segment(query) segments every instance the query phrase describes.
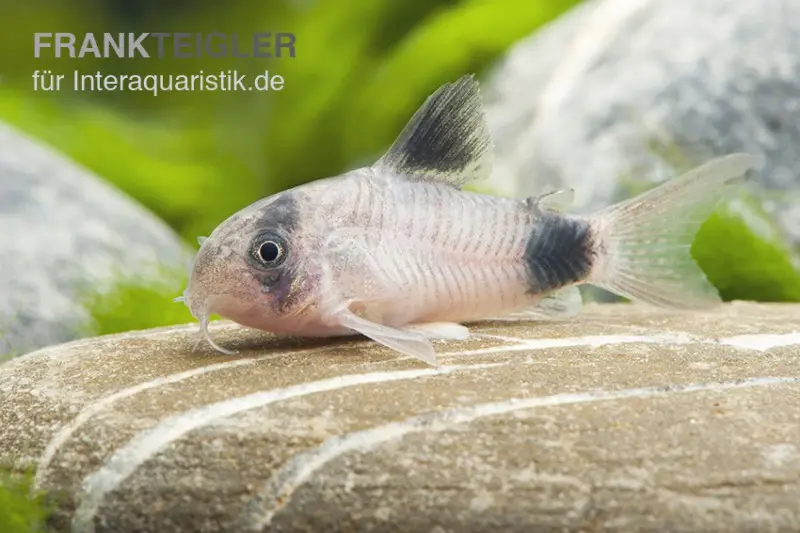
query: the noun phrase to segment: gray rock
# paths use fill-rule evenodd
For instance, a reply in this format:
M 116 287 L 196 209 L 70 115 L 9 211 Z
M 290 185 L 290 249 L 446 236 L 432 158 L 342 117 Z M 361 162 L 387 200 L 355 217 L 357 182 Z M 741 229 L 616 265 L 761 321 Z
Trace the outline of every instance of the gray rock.
M 0 123 L 0 255 L 0 359 L 48 345 L 74 339 L 91 332 L 90 316 L 82 300 L 85 296 L 109 290 L 114 280 L 157 280 L 162 268 L 167 270 L 181 268 L 190 258 L 190 250 L 168 226 L 133 201 L 85 169 L 5 124 Z
M 800 54 L 800 3 L 788 0 L 670 0 L 594 0 L 576 8 L 535 35 L 517 44 L 497 68 L 487 85 L 488 115 L 497 146 L 497 166 L 492 188 L 504 195 L 527 196 L 567 187 L 575 188 L 575 211 L 585 213 L 603 207 L 710 158 L 736 151 L 747 151 L 767 158 L 759 176 L 765 207 L 795 244 L 800 244 Z
M 625 305 L 588 305 L 583 316 L 569 321 L 537 324 L 480 323 L 469 340 L 438 343 L 442 365 L 433 369 L 364 339 L 300 340 L 280 338 L 222 322 L 212 324 L 213 337 L 240 353 L 230 357 L 206 349 L 191 353 L 198 327 L 193 325 L 82 340 L 37 351 L 0 367 L 0 463 L 37 468 L 36 488 L 60 493 L 55 528 L 76 533 L 300 531 L 691 531 L 695 532 L 796 531 L 800 529 L 800 376 L 800 305 L 733 304 L 705 313 L 673 313 Z

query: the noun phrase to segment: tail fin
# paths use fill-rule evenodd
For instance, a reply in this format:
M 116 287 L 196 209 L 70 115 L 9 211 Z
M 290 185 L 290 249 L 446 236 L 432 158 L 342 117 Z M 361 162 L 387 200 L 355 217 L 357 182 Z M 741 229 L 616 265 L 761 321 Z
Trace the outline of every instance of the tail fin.
M 663 307 L 691 309 L 711 307 L 721 301 L 718 292 L 692 258 L 690 252 L 694 237 L 699 228 L 731 191 L 731 186 L 744 181 L 746 173 L 761 163 L 758 157 L 743 153 L 734 153 L 711 161 L 640 195 L 604 209 L 590 219 L 596 233 L 596 260 L 587 282 L 627 298 Z

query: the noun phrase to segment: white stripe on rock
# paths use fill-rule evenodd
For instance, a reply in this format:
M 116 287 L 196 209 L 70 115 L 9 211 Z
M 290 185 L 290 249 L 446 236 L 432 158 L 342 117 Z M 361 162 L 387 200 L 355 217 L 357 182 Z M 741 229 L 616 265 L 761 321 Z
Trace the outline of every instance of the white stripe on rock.
M 487 403 L 429 413 L 365 430 L 329 438 L 319 446 L 295 456 L 273 475 L 264 488 L 247 506 L 232 529 L 260 531 L 270 524 L 274 515 L 289 503 L 294 492 L 327 464 L 352 451 L 368 452 L 383 444 L 416 432 L 437 432 L 449 429 L 456 425 L 469 423 L 478 419 L 535 408 L 635 398 L 647 398 L 679 393 L 722 391 L 734 389 L 779 384 L 800 383 L 800 378 L 790 377 L 761 377 L 743 380 L 717 383 L 703 383 L 666 387 L 647 387 L 608 391 L 604 390 L 559 394 L 541 397 L 515 398 L 499 402 Z
M 119 449 L 97 470 L 84 479 L 82 495 L 72 521 L 73 533 L 94 532 L 94 518 L 106 495 L 115 490 L 144 463 L 166 448 L 192 431 L 233 415 L 288 399 L 360 385 L 413 379 L 456 372 L 506 366 L 516 361 L 511 359 L 502 362 L 485 364 L 445 366 L 412 370 L 379 372 L 347 375 L 260 392 L 199 407 L 165 419 L 152 428 L 140 433 Z M 643 343 L 672 345 L 694 343 L 709 343 L 729 345 L 744 349 L 764 351 L 774 347 L 800 344 L 800 334 L 794 333 L 782 335 L 749 335 L 712 340 L 692 337 L 683 332 L 658 335 L 614 335 L 551 339 L 526 339 L 487 335 L 480 336 L 513 342 L 518 344 L 465 351 L 443 353 L 440 357 L 462 357 L 580 346 L 595 347 L 639 342 Z M 742 381 L 735 384 L 721 384 L 720 387 L 753 386 L 749 383 L 771 383 L 772 377 L 760 381 Z M 626 391 L 601 391 L 590 398 L 609 399 Z M 711 391 L 716 385 L 678 386 L 677 391 L 689 392 L 694 387 L 704 387 Z M 663 386 L 644 389 L 629 389 L 635 391 L 665 392 Z M 557 395 L 549 398 L 571 397 L 576 395 Z M 545 401 L 539 398 L 513 401 Z M 796 378 L 774 378 L 787 382 Z M 515 362 L 531 363 L 533 359 Z
M 72 533 L 94 532 L 94 517 L 106 494 L 113 491 L 141 465 L 171 444 L 192 431 L 224 418 L 246 411 L 288 399 L 361 385 L 412 379 L 447 374 L 459 371 L 484 369 L 503 365 L 504 363 L 491 364 L 457 365 L 410 370 L 347 375 L 260 392 L 204 406 L 167 418 L 152 428 L 139 434 L 112 455 L 103 466 L 85 478 L 83 482 L 83 492 L 72 520 Z
M 61 448 L 77 430 L 85 424 L 89 419 L 107 409 L 117 402 L 133 396 L 139 393 L 166 385 L 178 383 L 198 376 L 222 370 L 226 370 L 253 364 L 257 362 L 294 354 L 311 354 L 327 350 L 323 347 L 289 352 L 274 353 L 260 357 L 244 358 L 200 367 L 182 372 L 159 377 L 116 391 L 109 395 L 95 400 L 87 405 L 67 424 L 61 427 L 48 443 L 37 464 L 36 472 L 32 486 L 33 491 L 39 489 L 49 471 L 48 467 L 55 456 Z

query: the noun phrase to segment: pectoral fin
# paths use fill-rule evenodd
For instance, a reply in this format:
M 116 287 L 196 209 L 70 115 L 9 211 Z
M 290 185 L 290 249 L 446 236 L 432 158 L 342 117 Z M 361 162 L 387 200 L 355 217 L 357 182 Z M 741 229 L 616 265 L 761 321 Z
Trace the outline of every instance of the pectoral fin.
M 341 309 L 333 318 L 341 325 L 351 329 L 377 342 L 397 351 L 419 359 L 431 365 L 437 365 L 435 350 L 429 339 L 418 332 L 394 328 L 377 323 L 358 316 L 348 309 Z
M 472 75 L 462 77 L 455 82 L 446 84 L 433 93 L 412 117 L 387 153 L 373 167 L 412 180 L 442 181 L 458 188 L 472 181 L 489 177 L 493 164 L 493 148 L 489 130 L 485 117 L 478 83 Z

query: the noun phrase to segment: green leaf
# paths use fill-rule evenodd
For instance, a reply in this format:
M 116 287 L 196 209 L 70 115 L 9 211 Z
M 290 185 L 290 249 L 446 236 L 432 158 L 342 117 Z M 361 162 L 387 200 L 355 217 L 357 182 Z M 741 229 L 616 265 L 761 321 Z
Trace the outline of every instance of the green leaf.
M 700 229 L 692 247 L 693 256 L 725 300 L 790 301 L 800 301 L 800 273 L 794 253 L 769 217 L 763 210 L 757 200 L 751 197 L 743 196 L 716 212 Z
M 15 473 L 11 468 L 1 467 L 0 472 L 0 531 L 4 533 L 44 533 L 48 531 L 47 520 L 51 512 L 51 508 L 45 500 L 44 494 L 30 495 L 32 476 L 28 473 L 23 474 Z

